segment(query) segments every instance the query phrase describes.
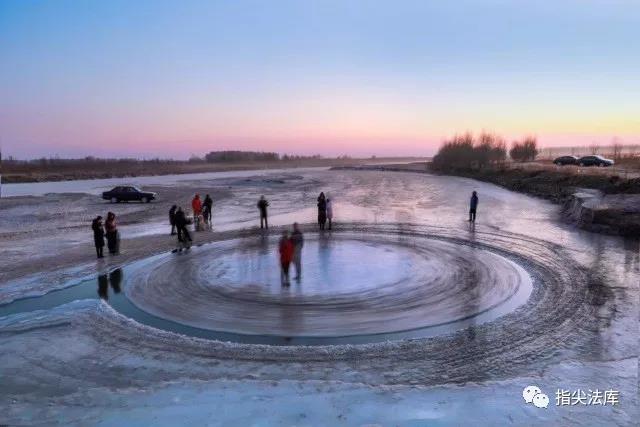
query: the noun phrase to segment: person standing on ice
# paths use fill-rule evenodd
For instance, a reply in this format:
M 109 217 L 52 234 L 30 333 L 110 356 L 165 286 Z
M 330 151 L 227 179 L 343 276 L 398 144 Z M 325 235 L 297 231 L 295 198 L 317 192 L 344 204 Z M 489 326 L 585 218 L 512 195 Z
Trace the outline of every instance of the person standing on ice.
M 332 225 L 333 211 L 332 202 L 331 198 L 327 197 L 326 202 L 326 215 L 328 222 L 328 227 L 330 231 L 332 229 Z
M 469 222 L 471 222 L 475 223 L 476 217 L 476 212 L 478 204 L 478 199 L 477 192 L 473 190 L 470 200 L 469 218 Z
M 268 229 L 267 210 L 268 205 L 269 207 L 269 202 L 266 200 L 264 195 L 261 195 L 261 196 L 257 204 L 260 214 L 260 229 L 264 228 Z
M 326 198 L 323 192 L 321 192 L 317 200 L 318 214 L 318 222 L 320 230 L 324 230 L 327 218 L 327 211 Z
M 175 219 L 176 221 L 176 215 L 177 205 L 174 205 L 170 208 L 169 213 L 169 219 L 171 227 L 171 235 L 175 235 L 176 233 L 176 224 Z
M 97 216 L 92 222 L 92 228 L 94 236 L 94 242 L 96 249 L 97 254 L 97 258 L 102 258 L 104 257 L 103 253 L 103 249 L 105 245 L 104 239 L 105 233 L 102 222 L 102 216 Z
M 195 222 L 200 214 L 201 216 L 202 210 L 202 202 L 199 195 L 200 194 L 196 194 L 192 201 L 192 208 L 193 212 L 194 220 Z
M 281 282 L 282 286 L 290 286 L 289 271 L 290 265 L 293 258 L 294 251 L 294 247 L 293 243 L 289 237 L 289 233 L 285 229 L 279 242 L 279 250 L 281 269 Z
M 178 207 L 176 212 L 175 219 L 177 231 L 177 235 L 179 248 L 178 250 L 180 251 L 184 248 L 189 249 L 191 245 L 192 239 L 189 232 L 187 228 L 188 221 L 186 216 L 182 208 Z
M 301 254 L 302 248 L 304 244 L 304 239 L 303 234 L 300 230 L 297 222 L 293 224 L 293 231 L 290 239 L 292 243 L 294 248 L 293 255 L 293 262 L 296 269 L 296 273 L 295 280 L 299 281 L 301 277 Z
M 119 236 L 117 227 L 116 222 L 116 215 L 112 212 L 108 212 L 107 217 L 104 228 L 105 228 L 108 248 L 111 255 L 115 255 L 119 253 Z
M 205 197 L 203 204 L 203 213 L 204 221 L 209 225 L 207 226 L 211 227 L 212 215 L 212 206 L 213 202 L 212 199 L 208 193 Z

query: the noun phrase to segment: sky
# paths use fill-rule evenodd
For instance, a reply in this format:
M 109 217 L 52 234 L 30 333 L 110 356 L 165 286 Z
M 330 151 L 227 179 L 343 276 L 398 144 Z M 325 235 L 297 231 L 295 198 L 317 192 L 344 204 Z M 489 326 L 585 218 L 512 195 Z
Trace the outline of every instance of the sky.
M 511 140 L 534 134 L 542 146 L 609 144 L 615 136 L 625 143 L 640 143 L 640 0 L 526 0 L 386 1 L 313 0 L 145 1 L 66 1 L 0 0 L 0 144 L 4 154 L 26 159 L 44 156 L 78 157 L 87 155 L 185 158 L 214 150 L 237 149 L 302 154 L 369 156 L 434 154 L 444 138 L 460 132 L 494 131 Z

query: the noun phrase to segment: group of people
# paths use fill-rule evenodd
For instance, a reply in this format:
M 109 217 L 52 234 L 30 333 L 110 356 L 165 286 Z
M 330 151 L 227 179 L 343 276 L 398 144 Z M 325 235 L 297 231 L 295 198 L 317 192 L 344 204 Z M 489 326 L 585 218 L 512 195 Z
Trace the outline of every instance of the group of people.
M 208 193 L 203 202 L 197 193 L 192 200 L 193 221 L 187 216 L 182 208 L 174 204 L 169 211 L 169 219 L 171 227 L 171 235 L 177 235 L 178 241 L 178 251 L 189 249 L 193 240 L 187 226 L 193 222 L 196 230 L 203 230 L 206 225 L 211 229 L 212 219 L 212 209 L 213 201 Z M 288 286 L 290 282 L 289 275 L 290 263 L 294 263 L 296 270 L 296 281 L 301 279 L 301 253 L 304 242 L 298 223 L 293 223 L 293 232 L 284 231 L 279 243 L 279 249 L 281 268 L 281 281 L 284 286 Z M 97 257 L 104 258 L 105 237 L 110 255 L 115 255 L 119 253 L 120 238 L 116 223 L 116 215 L 112 212 L 108 212 L 106 221 L 103 226 L 102 216 L 97 216 L 92 222 L 92 227 Z M 321 192 L 317 199 L 319 229 L 324 231 L 328 220 L 328 229 L 332 230 L 333 208 L 331 199 Z M 260 228 L 268 228 L 268 215 L 267 210 L 269 203 L 263 194 L 257 203 L 260 216 Z M 477 192 L 473 190 L 469 204 L 469 222 L 475 223 L 477 207 L 479 202 Z
M 204 201 L 202 201 L 199 194 L 195 194 L 191 202 L 193 215 L 193 219 L 189 218 L 181 207 L 174 205 L 169 209 L 169 220 L 171 227 L 171 235 L 177 235 L 178 243 L 178 251 L 182 251 L 182 249 L 189 249 L 193 240 L 187 226 L 193 222 L 196 231 L 203 231 L 207 226 L 210 230 L 212 226 L 212 211 L 213 201 L 209 194 L 206 195 Z
M 112 212 L 108 212 L 106 221 L 103 226 L 102 216 L 97 216 L 92 222 L 92 228 L 94 236 L 94 242 L 98 259 L 99 258 L 104 258 L 103 250 L 105 245 L 105 238 L 106 236 L 108 250 L 111 255 L 117 255 L 119 252 L 119 246 L 120 238 L 116 223 L 116 215 Z
M 282 286 L 290 286 L 290 277 L 289 272 L 292 261 L 296 269 L 296 273 L 295 280 L 300 281 L 301 277 L 301 258 L 302 248 L 304 244 L 304 238 L 302 232 L 300 231 L 298 223 L 293 223 L 293 230 L 290 235 L 288 230 L 284 231 L 279 242 L 279 251 L 281 270 L 281 282 Z
M 212 221 L 212 209 L 213 201 L 209 194 L 206 195 L 204 201 L 201 200 L 199 194 L 196 194 L 192 200 L 193 219 L 196 231 L 203 231 L 205 227 L 211 228 L 212 226 L 211 219 Z
M 328 229 L 332 230 L 333 208 L 331 198 L 325 196 L 324 192 L 321 192 L 317 199 L 318 217 L 318 222 L 320 230 L 325 230 L 327 221 L 328 221 Z M 260 229 L 264 228 L 268 229 L 268 209 L 269 203 L 263 194 L 257 202 L 257 207 L 259 211 L 260 221 Z
M 295 266 L 296 272 L 295 280 L 300 282 L 301 276 L 301 258 L 302 248 L 304 244 L 304 238 L 298 223 L 294 223 L 292 232 L 284 231 L 278 245 L 280 259 L 281 273 L 281 284 L 284 286 L 290 286 L 290 266 L 292 262 Z M 325 230 L 327 221 L 329 229 L 332 229 L 333 209 L 331 199 L 321 192 L 317 199 L 318 217 L 318 223 L 320 230 Z M 257 202 L 260 218 L 260 229 L 264 228 L 268 229 L 268 209 L 269 203 L 263 194 Z

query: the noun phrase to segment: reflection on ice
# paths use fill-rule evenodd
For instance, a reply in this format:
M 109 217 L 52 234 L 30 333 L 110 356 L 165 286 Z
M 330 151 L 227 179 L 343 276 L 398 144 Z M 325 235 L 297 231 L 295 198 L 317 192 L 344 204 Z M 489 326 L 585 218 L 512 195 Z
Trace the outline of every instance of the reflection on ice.
M 109 299 L 109 285 L 110 285 L 114 294 L 119 294 L 121 291 L 121 287 L 123 274 L 121 268 L 117 268 L 108 274 L 102 274 L 98 276 L 98 294 L 102 299 L 107 300 Z

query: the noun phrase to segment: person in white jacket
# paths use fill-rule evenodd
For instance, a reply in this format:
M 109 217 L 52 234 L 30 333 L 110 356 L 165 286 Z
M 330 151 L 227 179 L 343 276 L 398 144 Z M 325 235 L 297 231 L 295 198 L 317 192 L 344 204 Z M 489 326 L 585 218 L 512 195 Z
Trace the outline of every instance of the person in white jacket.
M 326 202 L 326 214 L 328 222 L 328 227 L 330 231 L 332 228 L 333 209 L 332 205 L 332 201 L 330 197 L 327 197 Z

